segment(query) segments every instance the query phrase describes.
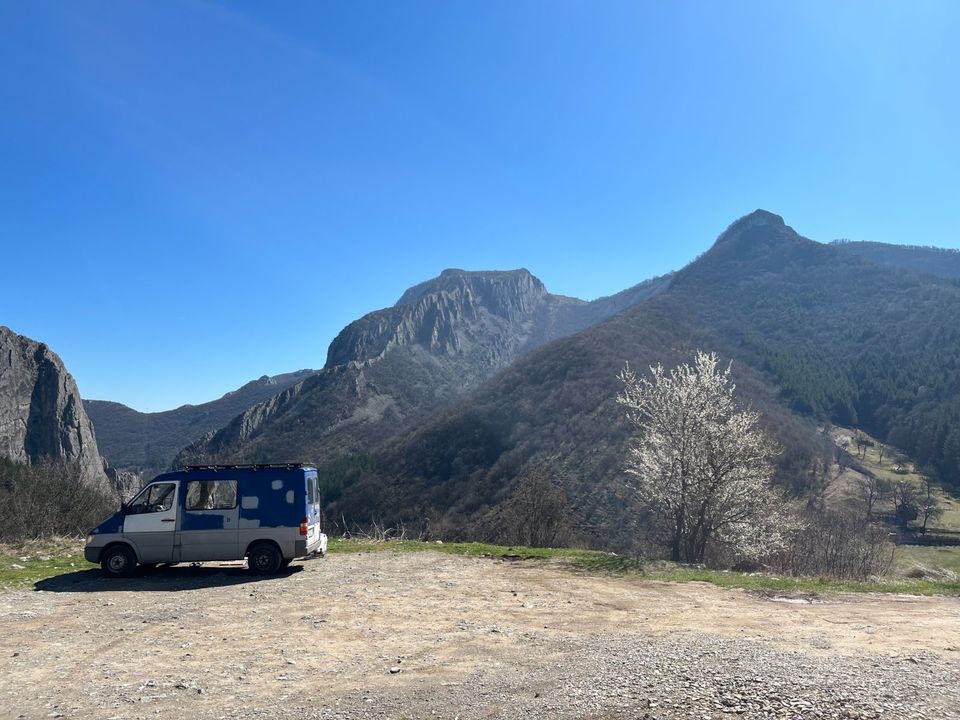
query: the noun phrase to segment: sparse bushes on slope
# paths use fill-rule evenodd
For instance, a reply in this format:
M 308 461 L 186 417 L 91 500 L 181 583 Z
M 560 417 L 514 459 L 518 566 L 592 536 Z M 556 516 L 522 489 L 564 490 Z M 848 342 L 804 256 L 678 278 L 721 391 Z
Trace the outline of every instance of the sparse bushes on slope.
M 79 468 L 76 463 L 49 460 L 37 465 L 30 466 L 0 457 L 0 541 L 10 542 L 61 535 L 79 535 L 85 533 L 116 507 L 116 500 L 81 481 Z
M 858 513 L 819 510 L 806 512 L 802 524 L 794 531 L 785 550 L 775 558 L 774 564 L 778 570 L 797 576 L 818 576 L 854 580 L 864 580 L 886 574 L 892 562 L 894 545 L 890 540 L 889 530 L 881 523 L 866 520 L 862 514 Z
M 493 542 L 532 547 L 564 547 L 570 545 L 574 538 L 576 522 L 574 509 L 566 493 L 561 486 L 553 481 L 550 470 L 546 465 L 540 464 L 529 469 L 520 477 L 512 494 L 496 509 L 490 512 L 479 524 L 480 533 Z

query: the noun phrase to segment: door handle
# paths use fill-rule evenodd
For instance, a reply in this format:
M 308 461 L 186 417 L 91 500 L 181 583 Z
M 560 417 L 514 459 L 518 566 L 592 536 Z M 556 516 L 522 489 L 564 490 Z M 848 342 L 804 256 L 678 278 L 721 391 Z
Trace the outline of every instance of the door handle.
M 165 523 L 170 522 L 175 522 L 175 519 L 171 518 L 165 518 L 160 521 Z

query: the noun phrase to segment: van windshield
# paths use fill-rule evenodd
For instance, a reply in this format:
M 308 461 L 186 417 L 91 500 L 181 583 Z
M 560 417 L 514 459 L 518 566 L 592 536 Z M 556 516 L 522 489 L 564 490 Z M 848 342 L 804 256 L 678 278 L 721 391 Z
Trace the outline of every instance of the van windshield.
M 127 514 L 137 514 L 168 511 L 172 508 L 175 496 L 175 483 L 155 483 L 145 487 L 128 506 Z

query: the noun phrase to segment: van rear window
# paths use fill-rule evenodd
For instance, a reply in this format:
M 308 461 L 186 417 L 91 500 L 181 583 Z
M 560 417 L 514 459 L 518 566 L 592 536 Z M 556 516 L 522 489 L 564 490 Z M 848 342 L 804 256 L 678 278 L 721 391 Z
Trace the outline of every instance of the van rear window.
M 233 509 L 237 504 L 237 480 L 197 480 L 188 482 L 185 503 L 185 510 Z

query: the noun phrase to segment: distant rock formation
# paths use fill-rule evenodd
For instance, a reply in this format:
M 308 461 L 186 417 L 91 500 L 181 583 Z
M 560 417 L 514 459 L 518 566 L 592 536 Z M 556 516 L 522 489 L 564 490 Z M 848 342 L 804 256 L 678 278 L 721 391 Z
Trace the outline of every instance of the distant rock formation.
M 82 479 L 90 484 L 107 487 L 107 478 L 97 446 L 93 427 L 85 412 L 75 381 L 65 368 L 60 358 L 44 344 L 17 334 L 6 327 L 0 325 L 0 453 L 18 462 L 35 464 L 49 458 L 78 463 Z
M 539 308 L 546 303 L 562 306 L 584 305 L 583 301 L 549 295 L 542 282 L 524 269 L 512 271 L 470 272 L 448 268 L 439 277 L 408 289 L 394 307 L 371 313 L 347 326 L 330 345 L 326 364 L 328 368 L 353 361 L 366 361 L 378 358 L 393 347 L 417 344 L 437 355 L 454 355 L 463 353 L 471 327 L 487 316 L 488 322 L 510 327 L 518 342 L 527 340 L 518 324 L 532 317 Z
M 275 462 L 306 459 L 318 463 L 374 448 L 438 408 L 455 401 L 529 351 L 605 319 L 669 287 L 669 276 L 644 282 L 619 294 L 590 302 L 549 293 L 542 282 L 525 269 L 506 271 L 469 271 L 448 268 L 437 277 L 408 289 L 394 306 L 372 312 L 346 326 L 331 343 L 324 369 L 235 417 L 228 425 L 185 448 L 174 464 L 217 461 Z
M 148 479 L 151 475 L 168 468 L 176 453 L 186 445 L 222 427 L 239 414 L 311 376 L 316 371 L 306 369 L 272 377 L 265 375 L 225 394 L 219 399 L 197 405 L 186 405 L 163 412 L 143 413 L 116 402 L 97 400 L 84 400 L 84 407 L 96 430 L 100 451 L 111 467 L 131 472 L 136 476 Z M 116 480 L 118 487 L 125 487 L 125 480 Z

